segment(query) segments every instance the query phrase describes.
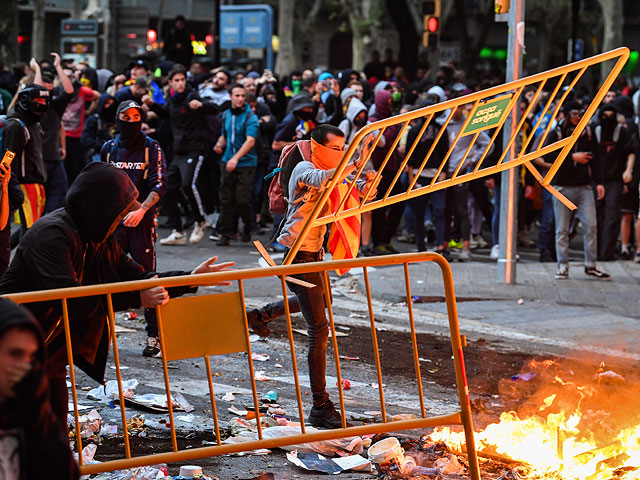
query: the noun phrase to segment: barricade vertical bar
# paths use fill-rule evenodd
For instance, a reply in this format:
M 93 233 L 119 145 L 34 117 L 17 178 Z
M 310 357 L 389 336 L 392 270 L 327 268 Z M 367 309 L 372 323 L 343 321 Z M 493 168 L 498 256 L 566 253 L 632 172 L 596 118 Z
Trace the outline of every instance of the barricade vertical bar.
M 426 419 L 426 410 L 424 400 L 423 385 L 422 385 L 417 339 L 414 316 L 413 314 L 412 297 L 410 285 L 410 280 L 409 276 L 408 263 L 404 263 L 404 270 L 406 293 L 407 302 L 410 324 L 412 347 L 414 360 L 414 364 L 416 372 L 416 378 L 418 386 L 422 417 Z
M 332 344 L 333 346 L 336 365 L 337 387 L 338 387 L 342 420 L 342 428 L 346 428 L 346 419 L 344 401 L 344 395 L 342 382 L 341 367 L 337 340 L 333 314 L 329 278 L 327 270 L 323 270 L 324 294 L 325 304 L 328 311 L 329 323 L 332 336 Z
M 452 274 L 449 263 L 442 257 L 438 255 L 434 255 L 434 260 L 440 267 L 442 272 L 449 323 L 456 376 L 456 381 L 460 403 L 462 423 L 465 433 L 465 438 L 470 472 L 472 480 L 480 480 L 479 467 L 478 459 L 476 449 L 468 385 L 466 375 L 458 318 Z
M 301 431 L 302 435 L 306 433 L 304 422 L 304 414 L 301 395 L 299 379 L 298 375 L 297 362 L 295 354 L 295 347 L 293 337 L 293 332 L 286 284 L 285 277 L 281 276 L 280 278 L 284 301 L 285 314 L 289 340 L 289 344 L 291 353 L 292 367 L 296 391 L 296 395 L 298 404 Z
M 107 297 L 108 317 L 110 329 L 112 337 L 114 361 L 115 363 L 119 394 L 119 400 L 121 412 L 121 416 L 123 425 L 123 433 L 126 457 L 127 458 L 131 458 L 130 445 L 128 435 L 127 417 L 125 408 L 122 384 L 122 379 L 117 340 L 115 330 L 115 319 L 112 299 L 112 295 L 108 293 Z
M 369 313 L 371 328 L 372 341 L 377 373 L 382 420 L 384 424 L 387 422 L 383 388 L 382 385 L 382 377 L 378 344 L 372 303 L 370 286 L 367 267 L 365 266 L 363 269 Z
M 169 413 L 171 431 L 172 447 L 174 452 L 178 451 L 173 410 L 173 405 L 169 380 L 166 356 L 164 354 L 161 356 L 162 360 L 163 370 L 167 400 L 167 405 Z M 166 352 L 164 336 L 164 332 L 162 318 L 162 313 L 160 308 L 156 308 L 157 317 L 159 333 L 159 338 L 162 352 Z
M 62 304 L 63 320 L 64 328 L 70 379 L 72 390 L 72 397 L 74 405 L 74 414 L 76 426 L 76 441 L 78 449 L 78 462 L 81 467 L 83 465 L 82 446 L 77 397 L 73 356 L 68 310 L 67 298 L 61 299 Z
M 423 160 L 419 168 L 415 173 L 414 178 L 409 187 L 407 193 L 411 191 L 414 187 L 421 173 L 425 167 L 432 154 L 444 133 L 453 116 L 455 108 L 450 111 L 450 112 L 442 126 L 427 154 Z M 441 169 L 443 164 L 441 164 Z M 438 176 L 440 172 L 439 170 Z
M 213 418 L 217 444 L 222 445 L 221 438 L 219 428 L 219 424 L 217 414 L 217 407 L 215 399 L 214 392 L 212 377 L 212 374 L 209 354 L 204 356 L 205 361 L 206 369 L 208 380 L 209 391 Z
M 245 335 L 250 373 L 251 379 L 252 393 L 255 411 L 258 434 L 258 438 L 262 441 L 262 430 L 257 391 L 251 347 L 249 339 L 248 321 L 247 317 L 243 285 L 243 280 L 238 280 L 238 285 L 241 301 L 242 312 L 245 329 Z

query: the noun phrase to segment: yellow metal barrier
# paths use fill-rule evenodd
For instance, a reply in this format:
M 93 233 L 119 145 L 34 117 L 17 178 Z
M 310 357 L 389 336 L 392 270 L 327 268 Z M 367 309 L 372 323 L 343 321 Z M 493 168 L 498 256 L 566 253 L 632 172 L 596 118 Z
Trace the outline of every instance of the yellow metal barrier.
M 444 258 L 434 253 L 405 254 L 326 262 L 320 262 L 175 277 L 15 294 L 5 296 L 19 303 L 25 303 L 56 300 L 62 302 L 73 398 L 76 432 L 80 432 L 77 395 L 67 305 L 69 299 L 103 294 L 107 298 L 108 314 L 120 399 L 125 458 L 102 463 L 85 465 L 82 458 L 82 437 L 76 436 L 82 475 L 167 462 L 176 462 L 260 448 L 269 448 L 366 434 L 399 431 L 443 425 L 462 425 L 465 433 L 471 479 L 480 480 L 464 361 L 451 268 Z M 258 440 L 238 444 L 222 444 L 208 356 L 246 350 L 248 355 L 253 401 L 258 421 L 260 417 L 244 300 L 244 281 L 275 276 L 280 279 L 283 297 L 287 297 L 286 276 L 320 271 L 326 286 L 327 305 L 334 355 L 340 406 L 344 428 L 306 433 L 304 425 L 304 412 L 298 376 L 291 318 L 287 303 L 286 320 L 298 410 L 301 421 L 300 434 L 281 438 L 264 439 L 258 423 Z M 178 450 L 171 400 L 168 403 L 173 451 L 132 458 L 127 429 L 127 416 L 122 393 L 121 359 L 118 352 L 112 298 L 113 294 L 161 286 L 206 285 L 230 280 L 238 286 L 234 292 L 177 298 L 157 310 L 163 358 L 163 369 L 167 398 L 171 398 L 167 361 L 203 356 L 205 360 L 217 445 L 183 450 Z M 382 418 L 382 422 L 346 428 L 341 366 L 332 306 L 328 271 L 338 268 L 362 269 L 370 323 Z M 369 267 L 403 266 L 409 326 L 420 409 L 419 418 L 390 422 L 386 418 L 383 379 L 368 272 Z M 446 415 L 427 417 L 421 377 L 416 330 L 411 299 L 409 263 L 435 262 L 442 272 L 448 314 L 460 409 Z
M 569 208 L 576 209 L 573 204 L 549 184 L 625 64 L 629 56 L 629 48 L 623 47 L 587 59 L 458 98 L 372 123 L 362 128 L 348 147 L 332 179 L 327 185 L 283 263 L 287 265 L 291 263 L 311 228 L 409 199 L 500 172 L 523 164 L 538 181 Z M 407 145 L 407 153 L 399 169 L 390 173 L 394 177 L 386 192 L 379 192 L 376 200 L 364 198 L 358 207 L 345 208 L 346 200 L 355 185 L 354 179 L 335 212 L 319 217 L 322 212 L 345 167 L 373 140 L 372 147 L 366 155 L 368 160 L 379 144 L 384 131 L 389 127 L 400 126 L 399 132 L 377 172 L 376 181 L 380 179 L 383 172 L 388 172 L 387 164 L 411 122 L 423 118 L 427 119 L 412 146 Z M 572 134 L 549 145 L 543 145 L 555 120 L 570 92 L 587 78 L 584 74 L 590 69 L 596 71 L 599 79 L 599 65 L 608 60 L 617 60 Z M 420 166 L 413 181 L 403 193 L 390 195 L 403 170 L 430 122 L 434 120 L 439 113 L 446 116 L 443 127 Z M 545 86 L 556 84 L 544 105 L 541 116 L 530 131 L 536 131 L 542 124 L 545 114 L 550 113 L 551 117 L 536 148 L 526 152 L 534 135 L 527 135 L 526 119 L 540 98 Z M 436 145 L 458 109 L 463 109 L 471 104 L 470 112 L 443 159 L 431 158 Z M 509 116 L 516 127 L 496 166 L 483 167 L 483 163 Z M 484 128 L 481 124 L 490 125 L 495 129 L 489 143 L 477 162 L 472 172 L 459 174 L 480 133 Z M 468 135 L 474 135 L 457 168 L 448 178 L 440 181 L 439 177 L 460 139 Z M 535 158 L 560 151 L 545 177 L 530 163 Z M 426 166 L 438 169 L 430 185 L 415 188 L 416 180 Z M 535 88 L 535 94 L 525 111 L 519 116 L 515 107 L 523 99 L 525 87 Z M 505 158 L 517 139 L 519 143 L 519 151 L 513 160 L 505 162 Z M 355 174 L 356 178 L 360 176 L 365 166 L 365 161 Z

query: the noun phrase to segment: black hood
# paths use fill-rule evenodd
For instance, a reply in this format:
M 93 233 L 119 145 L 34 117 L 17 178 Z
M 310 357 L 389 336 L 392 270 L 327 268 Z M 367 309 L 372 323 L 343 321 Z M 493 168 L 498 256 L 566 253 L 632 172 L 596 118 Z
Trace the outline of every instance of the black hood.
M 294 114 L 298 112 L 302 109 L 306 107 L 307 108 L 314 108 L 315 106 L 310 96 L 306 94 L 299 94 L 290 100 L 288 107 L 288 112 Z
M 619 96 L 610 103 L 616 108 L 617 112 L 621 113 L 628 119 L 633 118 L 634 114 L 634 109 L 633 102 L 628 96 L 623 95 Z
M 117 107 L 117 105 L 113 96 L 107 93 L 103 93 L 100 98 L 98 104 L 96 111 L 102 118 L 104 120 L 110 123 L 115 123 Z M 104 105 L 109 99 L 113 99 L 114 103 L 109 108 L 105 109 Z
M 69 189 L 66 197 L 67 209 L 80 234 L 85 241 L 103 242 L 114 225 L 118 223 L 131 205 L 138 198 L 138 190 L 125 172 L 109 164 L 94 162 L 87 165 L 78 176 Z

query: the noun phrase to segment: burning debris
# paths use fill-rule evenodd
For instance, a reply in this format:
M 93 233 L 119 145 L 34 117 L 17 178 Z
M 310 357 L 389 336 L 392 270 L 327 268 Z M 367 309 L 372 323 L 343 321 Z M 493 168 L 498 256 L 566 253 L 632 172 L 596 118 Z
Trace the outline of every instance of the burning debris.
M 637 400 L 640 389 L 636 383 L 628 382 L 625 377 L 601 364 L 595 371 L 582 365 L 563 365 L 551 360 L 540 362 L 533 360 L 522 370 L 529 377 L 527 382 L 507 380 L 501 385 L 502 399 L 515 407 L 510 411 L 504 411 L 497 422 L 488 424 L 482 431 L 476 431 L 476 443 L 480 455 L 485 457 L 511 459 L 522 464 L 501 476 L 506 479 L 537 478 L 606 480 L 614 477 L 627 480 L 640 479 L 640 411 L 637 407 Z M 464 434 L 447 428 L 435 429 L 429 437 L 431 441 L 444 443 L 451 452 L 464 453 Z

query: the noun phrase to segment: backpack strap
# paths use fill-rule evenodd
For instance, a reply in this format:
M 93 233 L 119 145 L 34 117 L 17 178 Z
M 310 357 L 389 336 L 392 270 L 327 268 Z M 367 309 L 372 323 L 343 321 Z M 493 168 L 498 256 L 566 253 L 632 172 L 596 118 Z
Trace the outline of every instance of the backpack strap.
M 106 161 L 106 163 L 110 163 L 110 158 L 111 156 L 114 152 L 116 148 L 115 142 L 114 140 L 110 140 L 109 142 L 109 146 L 107 150 Z
M 146 135 L 145 142 L 145 159 L 144 166 L 143 164 L 144 170 L 143 179 L 147 180 L 148 176 L 148 170 L 149 160 L 150 148 L 153 146 L 154 140 L 147 136 Z

